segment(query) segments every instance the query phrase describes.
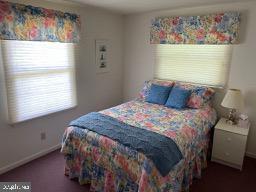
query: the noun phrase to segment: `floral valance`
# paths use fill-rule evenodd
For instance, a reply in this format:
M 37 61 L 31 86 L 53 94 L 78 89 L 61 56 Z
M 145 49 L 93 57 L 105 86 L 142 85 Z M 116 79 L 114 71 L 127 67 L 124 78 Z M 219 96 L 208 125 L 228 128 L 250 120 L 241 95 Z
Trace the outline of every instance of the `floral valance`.
M 76 43 L 79 41 L 80 29 L 80 18 L 77 14 L 66 13 L 59 11 L 48 9 L 13 3 L 8 2 L 0 0 L 0 39 L 5 40 L 20 40 L 43 41 L 51 41 L 71 43 Z
M 225 13 L 214 14 L 201 16 L 185 16 L 173 17 L 155 18 L 152 23 L 150 34 L 150 40 L 151 44 L 233 44 L 238 43 L 238 37 L 240 22 L 240 13 L 236 12 L 229 12 Z

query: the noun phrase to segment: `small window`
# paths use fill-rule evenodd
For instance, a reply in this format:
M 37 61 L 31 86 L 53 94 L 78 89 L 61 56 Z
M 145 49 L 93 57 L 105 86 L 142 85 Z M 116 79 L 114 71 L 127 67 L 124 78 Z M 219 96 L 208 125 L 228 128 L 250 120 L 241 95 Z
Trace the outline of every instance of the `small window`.
M 77 103 L 76 98 L 76 94 L 74 62 L 74 44 L 50 42 L 22 41 L 5 40 L 1 40 L 3 59 L 5 74 L 7 94 L 8 110 L 8 116 L 10 123 L 14 123 L 23 121 L 48 114 L 74 107 Z
M 165 79 L 182 81 L 213 86 L 217 87 L 221 87 L 225 86 L 227 80 L 232 49 L 230 45 L 157 45 L 156 54 L 156 59 L 155 72 L 154 77 L 160 79 Z

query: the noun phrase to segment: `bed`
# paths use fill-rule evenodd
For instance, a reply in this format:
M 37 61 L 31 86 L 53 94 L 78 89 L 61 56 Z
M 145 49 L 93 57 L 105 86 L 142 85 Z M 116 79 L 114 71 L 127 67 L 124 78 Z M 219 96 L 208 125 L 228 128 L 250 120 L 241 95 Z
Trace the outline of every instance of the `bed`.
M 205 105 L 198 109 L 194 109 L 188 108 L 180 110 L 166 107 L 162 105 L 154 104 L 146 102 L 142 99 L 137 99 L 99 112 L 99 114 L 113 118 L 120 122 L 143 130 L 153 132 L 167 137 L 176 143 L 182 155 L 181 160 L 175 164 L 167 174 L 161 174 L 155 163 L 144 154 L 135 149 L 122 144 L 117 141 L 93 131 L 75 126 L 69 126 L 65 131 L 62 142 L 62 147 L 61 151 L 64 155 L 66 161 L 65 166 L 65 174 L 71 178 L 78 178 L 80 184 L 90 184 L 90 191 L 107 191 L 111 192 L 118 191 L 138 191 L 142 192 L 171 191 L 177 192 L 180 191 L 188 191 L 194 177 L 195 178 L 200 178 L 202 168 L 206 167 L 206 158 L 209 140 L 210 129 L 213 127 L 216 121 L 216 112 L 210 104 Z

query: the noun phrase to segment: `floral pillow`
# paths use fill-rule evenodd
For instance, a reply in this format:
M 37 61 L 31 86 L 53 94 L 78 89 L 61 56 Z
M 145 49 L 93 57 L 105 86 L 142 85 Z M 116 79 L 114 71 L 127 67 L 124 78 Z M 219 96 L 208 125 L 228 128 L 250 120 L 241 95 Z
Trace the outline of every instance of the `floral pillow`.
M 187 107 L 191 108 L 196 109 L 200 108 L 206 104 L 208 104 L 211 100 L 213 97 L 215 93 L 215 91 L 211 88 L 203 86 L 198 86 L 186 83 L 182 83 L 178 82 L 180 83 L 175 83 L 179 86 L 185 89 L 187 89 L 191 90 L 191 94 L 190 98 L 189 98 L 187 103 Z
M 145 81 L 144 85 L 142 89 L 139 94 L 139 99 L 143 101 L 145 101 L 146 97 L 149 95 L 149 91 L 152 84 L 154 84 L 164 86 L 168 86 L 172 87 L 173 86 L 175 82 L 174 81 L 170 81 L 158 80 L 154 79 L 154 80 Z

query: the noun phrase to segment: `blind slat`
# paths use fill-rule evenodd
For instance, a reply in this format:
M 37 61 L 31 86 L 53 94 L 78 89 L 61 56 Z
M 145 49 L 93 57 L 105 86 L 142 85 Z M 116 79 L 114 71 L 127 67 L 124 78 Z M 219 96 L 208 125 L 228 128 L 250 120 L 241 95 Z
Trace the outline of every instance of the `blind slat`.
M 231 54 L 231 46 L 227 45 L 168 45 L 157 45 L 156 54 L 156 60 L 154 74 L 155 78 L 161 79 L 165 79 L 183 81 L 188 82 L 208 85 L 215 86 L 224 86 L 226 82 L 227 78 L 228 70 Z
M 74 44 L 51 42 L 21 41 L 14 41 L 2 40 L 1 42 L 3 55 L 3 59 L 5 71 L 6 84 L 8 100 L 8 110 L 9 122 L 14 123 L 19 122 L 70 108 L 74 107 L 76 104 L 76 93 L 74 63 Z

